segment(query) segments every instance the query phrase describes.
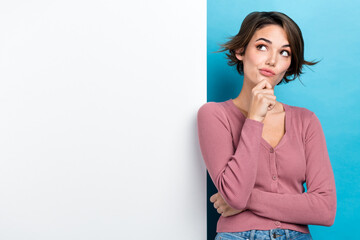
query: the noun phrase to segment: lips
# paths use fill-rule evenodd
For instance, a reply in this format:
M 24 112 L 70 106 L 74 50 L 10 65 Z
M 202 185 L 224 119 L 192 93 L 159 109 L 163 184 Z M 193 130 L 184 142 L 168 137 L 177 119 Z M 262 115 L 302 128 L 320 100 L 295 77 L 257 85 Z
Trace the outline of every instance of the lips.
M 259 70 L 262 75 L 270 77 L 275 75 L 276 74 L 272 71 L 268 69 L 261 69 Z

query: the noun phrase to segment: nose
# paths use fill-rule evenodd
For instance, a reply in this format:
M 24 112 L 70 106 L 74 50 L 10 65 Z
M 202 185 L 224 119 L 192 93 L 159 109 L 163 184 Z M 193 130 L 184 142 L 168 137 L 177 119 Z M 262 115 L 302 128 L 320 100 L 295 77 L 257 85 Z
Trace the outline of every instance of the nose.
M 276 62 L 276 53 L 272 52 L 269 52 L 269 54 L 266 64 L 273 66 L 275 66 Z

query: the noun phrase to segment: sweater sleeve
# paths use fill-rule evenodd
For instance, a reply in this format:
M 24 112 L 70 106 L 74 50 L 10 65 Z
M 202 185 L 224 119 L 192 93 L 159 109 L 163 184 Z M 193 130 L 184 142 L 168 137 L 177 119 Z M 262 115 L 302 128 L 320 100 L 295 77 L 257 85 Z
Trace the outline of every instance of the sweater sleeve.
M 256 177 L 260 146 L 260 140 L 262 135 L 263 123 L 252 119 L 246 118 L 242 127 L 240 140 L 236 147 L 234 145 L 230 125 L 225 113 L 225 109 L 216 102 L 207 102 L 197 112 L 198 135 L 201 152 L 207 169 L 212 180 L 217 189 L 224 199 L 232 208 L 241 210 L 244 209 L 248 200 L 255 183 Z
M 247 205 L 247 208 L 257 215 L 292 223 L 308 225 L 306 224 L 329 226 L 333 225 L 335 219 L 337 202 L 334 176 L 328 153 L 324 134 L 318 117 L 312 112 L 311 118 L 305 133 L 306 180 L 307 192 L 299 194 L 283 194 L 263 191 L 258 189 L 253 189 Z

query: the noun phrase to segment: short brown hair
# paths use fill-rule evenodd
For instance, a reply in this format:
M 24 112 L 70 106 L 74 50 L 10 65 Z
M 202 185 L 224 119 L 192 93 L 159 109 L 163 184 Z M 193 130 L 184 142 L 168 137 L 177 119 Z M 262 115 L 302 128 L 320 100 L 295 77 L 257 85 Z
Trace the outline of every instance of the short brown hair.
M 285 74 L 283 78 L 278 84 L 285 82 L 287 83 L 294 80 L 298 77 L 300 81 L 300 76 L 302 73 L 303 65 L 314 65 L 320 62 L 308 61 L 304 60 L 304 43 L 301 31 L 297 24 L 289 17 L 283 13 L 272 11 L 270 12 L 253 12 L 247 15 L 243 21 L 238 34 L 229 38 L 232 39 L 224 44 L 220 44 L 221 48 L 218 52 L 229 51 L 230 54 L 226 53 L 228 61 L 228 65 L 232 66 L 235 65 L 238 72 L 242 75 L 243 73 L 243 61 L 236 59 L 236 50 L 243 48 L 243 51 L 239 54 L 243 55 L 249 42 L 256 31 L 267 25 L 272 24 L 278 25 L 282 27 L 286 33 L 290 46 L 292 54 L 291 55 L 291 64 L 288 70 Z M 294 75 L 293 79 L 289 79 L 290 75 Z

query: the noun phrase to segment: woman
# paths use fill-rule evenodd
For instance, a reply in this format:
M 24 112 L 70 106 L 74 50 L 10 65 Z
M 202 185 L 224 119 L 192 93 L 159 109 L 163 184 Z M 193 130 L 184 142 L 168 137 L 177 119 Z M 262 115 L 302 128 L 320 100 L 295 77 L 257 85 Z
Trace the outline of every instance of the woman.
M 223 46 L 223 51 L 228 51 L 229 65 L 236 65 L 238 72 L 244 76 L 242 89 L 238 97 L 222 102 L 209 102 L 200 107 L 197 117 L 199 142 L 203 158 L 210 176 L 218 191 L 210 200 L 221 215 L 218 220 L 216 239 L 274 239 L 278 240 L 303 239 L 312 239 L 307 224 L 330 226 L 334 223 L 336 211 L 336 194 L 334 177 L 321 124 L 314 112 L 302 107 L 293 106 L 277 101 L 274 92 L 274 87 L 282 82 L 290 82 L 301 75 L 303 65 L 313 65 L 317 63 L 304 61 L 304 45 L 301 31 L 295 22 L 286 15 L 278 12 L 253 12 L 244 19 L 239 33 Z M 307 193 L 302 185 L 306 182 Z

